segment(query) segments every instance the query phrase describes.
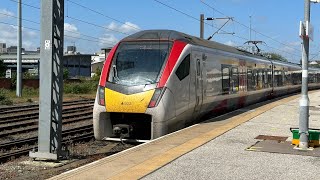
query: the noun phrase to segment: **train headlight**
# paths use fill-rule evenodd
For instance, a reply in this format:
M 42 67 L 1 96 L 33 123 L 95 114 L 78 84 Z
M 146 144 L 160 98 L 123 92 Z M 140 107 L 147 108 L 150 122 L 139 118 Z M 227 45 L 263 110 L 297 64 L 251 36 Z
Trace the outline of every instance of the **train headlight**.
M 105 106 L 105 87 L 101 86 L 99 86 L 98 89 L 98 94 L 99 98 L 98 96 L 99 100 L 98 98 L 98 104 L 102 106 Z
M 164 93 L 166 88 L 156 88 L 154 93 L 152 97 L 148 106 L 148 108 L 152 108 L 157 106 L 160 101 L 162 96 Z

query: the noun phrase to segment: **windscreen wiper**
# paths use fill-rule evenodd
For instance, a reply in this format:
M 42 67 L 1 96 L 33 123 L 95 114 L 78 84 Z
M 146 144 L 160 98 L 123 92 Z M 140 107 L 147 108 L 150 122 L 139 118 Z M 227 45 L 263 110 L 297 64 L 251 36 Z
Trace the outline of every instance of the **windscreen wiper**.
M 113 71 L 114 75 L 113 78 L 114 82 L 116 82 L 120 80 L 118 76 L 117 68 L 116 65 L 113 65 Z

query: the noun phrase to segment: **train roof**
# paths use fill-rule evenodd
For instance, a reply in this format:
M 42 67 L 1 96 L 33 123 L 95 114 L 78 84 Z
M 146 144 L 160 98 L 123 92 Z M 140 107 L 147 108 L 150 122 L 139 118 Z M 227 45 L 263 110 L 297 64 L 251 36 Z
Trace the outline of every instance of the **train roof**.
M 284 62 L 275 60 L 268 59 L 262 56 L 255 55 L 251 53 L 241 50 L 238 49 L 234 47 L 226 45 L 216 42 L 203 39 L 193 36 L 180 32 L 172 30 L 145 30 L 138 32 L 127 37 L 123 39 L 123 41 L 144 40 L 172 40 L 170 41 L 178 40 L 186 42 L 192 44 L 219 50 L 251 57 L 256 58 L 263 60 L 271 61 L 273 63 L 280 65 L 285 65 L 295 67 L 301 67 L 297 64 L 288 62 Z
M 145 30 L 138 32 L 127 37 L 122 40 L 124 41 L 141 40 L 145 39 L 150 40 L 172 40 L 170 41 L 178 40 L 186 42 L 191 44 L 198 45 L 210 48 L 217 49 L 234 53 L 246 55 L 251 53 L 246 53 L 237 49 L 233 47 L 229 46 L 216 42 L 203 39 L 193 36 L 180 32 L 172 30 Z
M 127 37 L 123 39 L 123 41 L 144 40 L 172 40 L 170 41 L 178 40 L 186 42 L 190 44 L 197 45 L 210 48 L 224 51 L 237 54 L 248 56 L 261 59 L 270 61 L 270 59 L 268 59 L 262 56 L 255 55 L 246 51 L 241 50 L 234 47 L 223 44 L 216 42 L 203 39 L 193 36 L 180 32 L 172 30 L 144 30 L 139 32 L 138 32 Z

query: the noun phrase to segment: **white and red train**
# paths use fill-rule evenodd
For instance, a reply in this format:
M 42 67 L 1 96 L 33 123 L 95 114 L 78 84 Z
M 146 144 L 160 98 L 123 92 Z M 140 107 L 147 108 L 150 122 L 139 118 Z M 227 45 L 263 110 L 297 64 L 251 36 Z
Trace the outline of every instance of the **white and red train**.
M 301 88 L 301 66 L 294 64 L 274 61 L 239 50 L 233 47 L 202 39 L 179 32 L 170 30 L 145 30 L 122 39 L 110 52 L 103 67 L 95 102 L 93 116 L 94 134 L 96 139 L 101 140 L 107 138 L 119 138 L 145 140 L 153 139 L 187 126 L 205 115 L 219 113 L 235 109 L 273 97 L 298 92 Z M 318 88 L 320 84 L 320 69 L 309 69 L 309 88 Z

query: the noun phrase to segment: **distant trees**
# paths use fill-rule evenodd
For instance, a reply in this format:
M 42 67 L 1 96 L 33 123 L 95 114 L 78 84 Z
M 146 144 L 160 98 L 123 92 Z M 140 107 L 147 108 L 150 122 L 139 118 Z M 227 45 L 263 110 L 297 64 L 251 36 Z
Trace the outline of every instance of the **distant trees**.
M 286 62 L 288 62 L 288 60 L 284 57 L 281 55 L 280 54 L 267 52 L 268 53 L 263 53 L 263 56 L 267 57 L 269 59 L 281 61 Z
M 66 68 L 64 68 L 63 71 L 63 79 L 68 79 L 69 77 L 69 70 Z
M 92 77 L 92 80 L 97 81 L 99 81 L 101 73 L 101 71 L 100 67 L 97 67 L 95 71 L 95 73 Z
M 0 77 L 4 77 L 6 73 L 6 69 L 7 69 L 3 61 L 1 59 L 0 61 Z

